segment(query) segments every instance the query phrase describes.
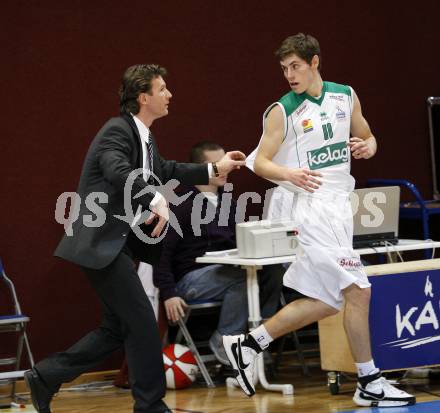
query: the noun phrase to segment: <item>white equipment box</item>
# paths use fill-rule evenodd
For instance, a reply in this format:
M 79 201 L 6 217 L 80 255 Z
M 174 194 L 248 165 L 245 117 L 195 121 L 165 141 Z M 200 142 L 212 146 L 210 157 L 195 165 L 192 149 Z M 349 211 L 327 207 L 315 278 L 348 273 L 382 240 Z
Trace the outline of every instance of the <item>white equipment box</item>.
M 266 220 L 241 223 L 236 225 L 236 235 L 238 254 L 240 258 L 263 258 L 299 254 L 299 245 L 297 237 L 298 231 L 293 221 L 283 221 L 275 222 Z

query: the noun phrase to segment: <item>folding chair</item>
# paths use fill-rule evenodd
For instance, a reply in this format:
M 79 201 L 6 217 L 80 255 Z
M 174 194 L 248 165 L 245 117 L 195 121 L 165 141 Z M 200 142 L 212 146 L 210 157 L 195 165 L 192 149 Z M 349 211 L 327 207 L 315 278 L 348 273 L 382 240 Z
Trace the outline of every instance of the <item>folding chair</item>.
M 188 346 L 193 354 L 200 369 L 202 375 L 208 387 L 212 388 L 215 387 L 204 362 L 216 360 L 215 356 L 213 354 L 205 355 L 200 355 L 197 346 L 202 347 L 206 347 L 207 343 L 205 342 L 195 342 L 188 331 L 186 324 L 191 314 L 199 313 L 208 309 L 217 308 L 223 305 L 221 301 L 198 300 L 198 301 L 187 302 L 188 307 L 184 318 L 179 318 L 178 322 L 179 330 L 176 338 L 176 342 L 181 342 L 182 334 Z
M 26 332 L 26 326 L 30 319 L 30 318 L 22 313 L 15 289 L 14 285 L 10 279 L 6 276 L 1 259 L 0 260 L 0 281 L 3 281 L 6 285 L 10 293 L 14 307 L 14 313 L 10 314 L 0 315 L 0 333 L 11 332 L 18 333 L 18 340 L 16 354 L 12 357 L 0 359 L 0 366 L 12 365 L 16 368 L 12 371 L 2 372 L 0 374 L 0 385 L 7 385 L 12 384 L 12 388 L 9 396 L 13 402 L 16 398 L 16 379 L 23 377 L 25 370 L 20 371 L 22 353 L 24 344 L 26 350 L 29 362 L 32 368 L 34 365 L 34 361 Z

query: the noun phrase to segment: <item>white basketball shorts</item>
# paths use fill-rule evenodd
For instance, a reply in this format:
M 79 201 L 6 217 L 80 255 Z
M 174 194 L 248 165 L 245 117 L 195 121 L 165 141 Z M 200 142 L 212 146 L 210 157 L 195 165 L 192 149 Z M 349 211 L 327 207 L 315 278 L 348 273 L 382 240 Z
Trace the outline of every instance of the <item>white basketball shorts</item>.
M 365 272 L 358 253 L 354 251 L 352 246 L 353 226 L 352 212 L 349 195 L 334 195 L 321 198 L 304 194 L 294 194 L 290 202 L 284 205 L 289 205 L 290 217 L 288 217 L 287 209 L 283 207 L 285 215 L 281 218 L 294 220 L 297 224 L 299 232 L 299 240 L 302 251 L 285 273 L 283 281 L 284 285 L 298 291 L 306 296 L 317 299 L 339 310 L 342 308 L 344 302 L 342 290 L 354 283 L 361 288 L 367 288 L 371 286 Z

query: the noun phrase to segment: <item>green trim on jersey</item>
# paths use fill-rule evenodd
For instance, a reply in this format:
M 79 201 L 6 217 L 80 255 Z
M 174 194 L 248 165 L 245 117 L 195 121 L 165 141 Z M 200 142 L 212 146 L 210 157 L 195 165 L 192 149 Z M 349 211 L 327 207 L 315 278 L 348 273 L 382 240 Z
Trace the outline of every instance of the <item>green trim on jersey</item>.
M 344 94 L 350 97 L 351 97 L 351 88 L 348 86 L 331 82 L 324 82 L 327 86 L 327 91 L 331 93 L 339 93 Z
M 352 98 L 351 93 L 351 88 L 348 86 L 331 82 L 324 81 L 321 95 L 319 99 L 309 95 L 305 92 L 301 94 L 295 94 L 292 90 L 285 95 L 279 99 L 279 103 L 281 103 L 284 108 L 286 113 L 286 117 L 288 117 L 307 99 L 316 104 L 321 105 L 327 92 L 332 93 L 337 93 L 344 94 Z
M 286 113 L 286 117 L 288 117 L 304 102 L 305 98 L 304 94 L 299 95 L 294 93 L 295 92 L 291 91 L 285 95 L 281 98 L 279 99 L 279 103 L 281 103 Z

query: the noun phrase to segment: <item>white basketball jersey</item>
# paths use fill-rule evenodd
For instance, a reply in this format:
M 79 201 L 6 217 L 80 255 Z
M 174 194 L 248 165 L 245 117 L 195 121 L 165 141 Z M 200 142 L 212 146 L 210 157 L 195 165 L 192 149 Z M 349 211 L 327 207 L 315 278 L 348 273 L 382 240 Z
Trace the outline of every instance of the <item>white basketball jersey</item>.
M 315 98 L 304 93 L 298 95 L 291 91 L 267 109 L 263 116 L 263 131 L 265 126 L 265 120 L 270 110 L 277 104 L 282 110 L 284 118 L 284 139 L 277 153 L 272 160 L 280 165 L 292 168 L 308 168 L 319 172 L 323 175 L 320 179 L 324 184 L 313 194 L 317 196 L 336 193 L 347 194 L 354 189 L 355 180 L 350 174 L 351 151 L 347 144 L 350 137 L 350 129 L 353 104 L 353 91 L 351 87 L 324 81 L 321 98 Z M 273 181 L 289 190 L 296 192 L 307 192 L 289 182 L 281 181 Z M 247 166 L 252 169 L 258 147 L 247 159 Z

